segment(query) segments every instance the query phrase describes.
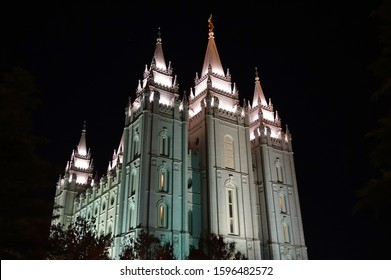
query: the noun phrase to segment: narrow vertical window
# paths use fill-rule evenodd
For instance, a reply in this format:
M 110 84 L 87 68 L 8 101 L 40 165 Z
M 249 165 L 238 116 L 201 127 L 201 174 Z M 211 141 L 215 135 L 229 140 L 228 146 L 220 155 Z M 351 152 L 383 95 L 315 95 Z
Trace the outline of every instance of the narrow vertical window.
M 165 171 L 164 169 L 160 171 L 159 182 L 159 190 L 162 191 L 164 190 L 165 182 Z
M 286 206 L 286 201 L 285 194 L 282 192 L 279 193 L 279 198 L 280 212 L 283 213 L 287 213 Z
M 137 187 L 137 176 L 136 176 L 137 174 L 135 170 L 133 170 L 131 174 L 131 182 L 130 191 L 130 195 L 133 195 L 134 194 Z
M 226 192 L 227 206 L 227 215 L 228 233 L 231 234 L 238 235 L 239 233 L 238 213 L 237 204 L 236 189 L 234 188 L 227 188 Z
M 159 169 L 158 176 L 158 190 L 162 192 L 167 192 L 168 190 L 168 172 L 164 166 L 163 164 L 163 167 Z
M 229 219 L 229 233 L 233 234 L 234 232 L 234 215 L 233 206 L 234 208 L 232 197 L 232 190 L 229 190 L 228 193 L 228 197 Z
M 133 222 L 134 218 L 133 220 L 134 209 L 134 205 L 130 205 L 129 208 L 129 228 L 133 228 L 133 224 L 134 224 Z
M 140 153 L 140 145 L 139 136 L 137 133 L 134 137 L 133 144 L 134 153 L 134 157 L 137 157 Z
M 290 241 L 289 230 L 288 226 L 286 222 L 282 222 L 282 232 L 284 243 L 289 243 Z
M 164 128 L 164 131 L 161 132 L 159 136 L 160 137 L 159 142 L 159 154 L 164 156 L 168 156 L 169 154 L 169 138 L 167 134 L 167 130 L 168 129 Z
M 225 167 L 234 169 L 234 149 L 233 140 L 231 136 L 227 135 L 225 136 L 224 137 L 224 151 Z
M 158 227 L 161 228 L 166 228 L 167 226 L 167 208 L 165 204 L 164 203 L 160 203 L 158 207 Z
M 165 155 L 166 155 L 166 151 L 167 139 L 164 135 L 162 138 L 162 154 Z
M 192 234 L 192 210 L 189 210 L 188 213 L 188 230 L 189 234 Z
M 132 227 L 132 226 L 133 218 L 132 220 L 133 210 L 131 206 L 129 209 L 129 225 L 131 229 Z
M 283 182 L 282 169 L 281 163 L 279 158 L 277 158 L 275 162 L 276 173 L 277 177 L 277 181 L 279 182 Z

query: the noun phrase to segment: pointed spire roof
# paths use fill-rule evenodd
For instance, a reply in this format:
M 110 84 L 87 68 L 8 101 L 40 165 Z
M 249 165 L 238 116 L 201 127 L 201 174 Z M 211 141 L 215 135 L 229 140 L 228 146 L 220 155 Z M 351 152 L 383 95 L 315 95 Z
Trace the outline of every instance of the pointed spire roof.
M 87 149 L 86 140 L 86 121 L 84 121 L 81 137 L 76 149 L 73 150 L 70 161 L 67 162 L 65 170 L 66 176 L 71 176 L 71 178 L 76 178 L 76 183 L 79 185 L 83 185 L 87 184 L 92 177 L 93 171 L 93 162 L 91 158 L 91 152 Z
M 184 103 L 188 103 L 188 99 L 186 91 L 184 91 L 182 98 L 182 102 Z
M 77 151 L 79 155 L 86 156 L 87 154 L 86 136 L 86 121 L 84 121 L 84 123 L 81 136 L 79 143 L 77 147 Z
M 260 81 L 258 73 L 257 68 L 255 68 L 255 83 L 254 94 L 253 98 L 252 107 L 253 107 L 257 106 L 259 100 L 261 101 L 261 105 L 263 105 L 267 106 L 267 102 L 264 95 L 262 87 Z
M 208 20 L 209 34 L 207 49 L 201 74 L 201 76 L 207 75 L 209 67 L 211 67 L 212 74 L 213 73 L 215 73 L 219 75 L 224 76 L 224 72 L 220 59 L 214 38 L 214 31 L 213 33 L 214 26 L 212 22 L 212 16 L 211 14 Z
M 152 64 L 155 64 L 157 68 L 166 71 L 167 69 L 167 68 L 164 57 L 162 45 L 162 41 L 161 37 L 160 26 L 158 29 L 156 45 L 154 55 L 152 60 Z

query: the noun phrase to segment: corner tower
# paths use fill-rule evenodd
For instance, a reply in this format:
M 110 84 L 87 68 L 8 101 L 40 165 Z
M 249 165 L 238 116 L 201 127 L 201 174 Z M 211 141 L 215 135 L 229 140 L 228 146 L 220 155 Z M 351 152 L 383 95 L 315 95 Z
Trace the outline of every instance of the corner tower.
M 287 126 L 284 132 L 281 126 L 281 120 L 271 101 L 267 102 L 261 85 L 257 69 L 256 68 L 255 79 L 255 85 L 252 106 L 249 110 L 252 161 L 254 172 L 255 186 L 259 201 L 259 211 L 256 216 L 260 226 L 260 232 L 259 239 L 261 240 L 262 256 L 263 259 L 308 259 L 307 252 L 304 240 L 304 236 L 296 177 L 292 146 L 292 138 Z
M 73 222 L 74 208 L 74 201 L 77 195 L 93 185 L 93 162 L 90 151 L 87 147 L 86 140 L 86 123 L 84 123 L 79 143 L 74 151 L 73 149 L 70 161 L 67 162 L 64 175 L 57 183 L 54 204 L 56 205 L 52 215 L 58 217 L 54 222 L 62 224 L 66 227 Z
M 143 75 L 143 79 L 139 81 L 134 102 L 129 102 L 129 106 L 125 112 L 125 122 L 123 142 L 124 146 L 123 162 L 121 183 L 119 193 L 119 215 L 116 230 L 116 247 L 121 249 L 121 245 L 128 238 L 135 238 L 142 229 L 159 237 L 162 241 L 172 243 L 177 258 L 184 259 L 188 253 L 188 238 L 185 194 L 187 189 L 187 175 L 188 125 L 188 107 L 186 99 L 180 100 L 178 92 L 179 87 L 170 62 L 166 64 L 163 52 L 161 35 L 159 29 L 154 53 L 150 67 L 146 65 Z

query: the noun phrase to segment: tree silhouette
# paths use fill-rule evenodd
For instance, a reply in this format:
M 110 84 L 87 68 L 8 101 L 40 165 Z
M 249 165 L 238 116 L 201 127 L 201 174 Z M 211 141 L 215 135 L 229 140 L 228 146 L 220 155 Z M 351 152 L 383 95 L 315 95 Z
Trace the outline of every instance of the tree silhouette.
M 386 0 L 374 11 L 373 16 L 377 26 L 380 51 L 380 55 L 370 67 L 374 75 L 378 79 L 379 85 L 378 90 L 372 94 L 372 99 L 381 115 L 377 126 L 372 129 L 367 135 L 372 144 L 372 149 L 370 155 L 370 162 L 373 174 L 373 178 L 358 192 L 358 201 L 354 210 L 367 209 L 371 209 L 376 217 L 380 217 L 385 210 L 391 210 L 391 128 L 391 0 Z
M 236 250 L 236 242 L 226 242 L 222 236 L 218 236 L 215 234 L 209 234 L 207 238 L 201 238 L 199 242 L 198 248 L 192 247 L 190 248 L 190 252 L 188 258 L 190 260 L 243 260 L 247 259 L 245 255 L 240 252 Z
M 130 244 L 126 245 L 123 249 L 120 255 L 120 259 L 123 260 L 127 259 L 130 260 L 174 260 L 175 258 L 172 245 L 169 243 L 163 243 L 160 239 L 153 235 L 148 233 L 143 229 L 135 240 L 130 240 Z
M 51 219 L 52 205 L 45 197 L 50 184 L 53 167 L 37 156 L 36 149 L 37 145 L 42 143 L 42 140 L 33 134 L 33 117 L 40 104 L 40 93 L 31 74 L 21 67 L 15 67 L 10 72 L 5 73 L 0 82 L 0 168 L 1 172 L 0 181 L 0 197 L 2 197 L 0 223 L 0 259 L 42 259 L 45 253 L 44 249 L 47 241 Z
M 388 216 L 391 209 L 391 0 L 384 0 L 374 11 L 372 15 L 377 28 L 380 53 L 378 57 L 370 67 L 374 76 L 379 82 L 378 90 L 372 94 L 372 99 L 380 117 L 378 123 L 367 135 L 372 147 L 369 155 L 371 172 L 371 179 L 358 191 L 357 202 L 354 208 L 354 212 L 365 212 L 369 211 L 375 219 L 373 230 L 377 232 L 378 236 L 374 242 L 379 242 L 376 240 L 387 240 L 391 234 L 391 231 L 387 221 L 390 220 Z M 388 252 L 391 247 L 387 242 L 383 242 L 377 245 L 373 244 L 372 248 L 375 258 L 389 258 Z M 375 248 L 383 248 L 380 251 Z
M 67 228 L 60 224 L 52 225 L 51 228 L 47 252 L 47 258 L 54 260 L 106 260 L 110 259 L 109 252 L 113 240 L 111 234 L 101 235 L 97 235 L 95 223 L 95 219 L 88 221 L 80 217 L 78 217 L 75 223 L 70 224 Z

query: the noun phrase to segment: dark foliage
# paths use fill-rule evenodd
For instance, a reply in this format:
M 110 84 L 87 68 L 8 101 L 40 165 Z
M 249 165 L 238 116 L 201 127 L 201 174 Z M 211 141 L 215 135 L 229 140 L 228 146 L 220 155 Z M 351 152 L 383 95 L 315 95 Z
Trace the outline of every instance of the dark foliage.
M 379 116 L 379 121 L 367 135 L 368 139 L 372 146 L 369 157 L 371 178 L 358 192 L 358 199 L 354 209 L 355 213 L 370 213 L 374 220 L 371 230 L 377 234 L 371 245 L 372 257 L 378 259 L 389 259 L 388 252 L 391 247 L 386 241 L 391 234 L 391 230 L 388 224 L 388 214 L 391 209 L 391 43 L 391 0 L 384 0 L 373 13 L 372 17 L 376 26 L 378 38 L 379 55 L 370 68 L 378 83 L 377 91 L 372 94 L 372 100 L 377 112 Z
M 370 155 L 370 161 L 373 177 L 358 193 L 358 201 L 355 210 L 369 209 L 374 213 L 375 217 L 381 218 L 382 214 L 387 210 L 391 210 L 391 113 L 391 18 L 391 0 L 384 0 L 377 9 L 373 12 L 372 16 L 376 25 L 378 33 L 378 40 L 380 51 L 379 56 L 370 67 L 373 74 L 378 79 L 378 87 L 377 91 L 373 93 L 372 98 L 380 116 L 377 124 L 367 135 L 372 144 L 372 149 Z
M 207 238 L 202 238 L 200 239 L 198 248 L 192 247 L 189 254 L 188 259 L 191 260 L 243 260 L 247 259 L 245 255 L 240 252 L 236 250 L 236 242 L 226 242 L 223 237 L 214 234 L 210 234 Z
M 0 197 L 2 197 L 0 223 L 1 232 L 0 239 L 0 259 L 42 259 L 45 254 L 44 250 L 47 241 L 51 219 L 52 203 L 49 203 L 46 197 L 54 168 L 37 156 L 36 147 L 44 141 L 33 134 L 33 117 L 40 103 L 40 92 L 36 86 L 33 76 L 28 71 L 16 66 L 11 72 L 5 74 L 0 82 L 0 168 L 1 172 L 0 181 Z
M 148 233 L 144 230 L 141 230 L 138 236 L 135 240 L 130 240 L 130 244 L 125 246 L 120 256 L 120 259 L 125 260 L 125 259 L 132 260 L 174 260 L 175 258 L 172 245 L 168 243 L 164 243 L 158 238 L 153 235 Z
M 88 221 L 79 217 L 76 222 L 71 224 L 65 229 L 62 224 L 53 225 L 51 229 L 47 252 L 47 258 L 54 260 L 106 260 L 110 259 L 109 254 L 109 250 L 113 241 L 111 234 L 97 236 L 96 231 L 95 220 Z

